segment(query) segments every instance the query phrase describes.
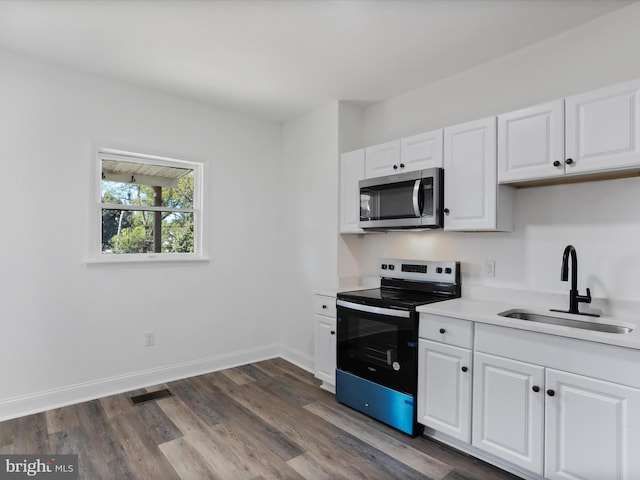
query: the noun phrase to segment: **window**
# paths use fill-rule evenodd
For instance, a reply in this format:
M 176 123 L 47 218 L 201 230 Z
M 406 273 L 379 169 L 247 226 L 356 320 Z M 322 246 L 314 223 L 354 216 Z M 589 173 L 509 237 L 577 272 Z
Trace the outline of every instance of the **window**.
M 202 164 L 109 150 L 99 150 L 98 158 L 100 176 L 99 200 L 100 230 L 98 251 L 101 260 L 196 259 L 201 257 L 201 188 Z

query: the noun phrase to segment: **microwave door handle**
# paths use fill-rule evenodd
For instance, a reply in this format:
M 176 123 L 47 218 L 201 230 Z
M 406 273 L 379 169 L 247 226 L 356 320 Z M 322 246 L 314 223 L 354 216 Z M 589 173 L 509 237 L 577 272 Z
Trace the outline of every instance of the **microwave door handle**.
M 415 217 L 421 217 L 422 213 L 423 203 L 421 200 L 422 188 L 422 179 L 417 179 L 414 184 L 413 191 L 413 206 Z

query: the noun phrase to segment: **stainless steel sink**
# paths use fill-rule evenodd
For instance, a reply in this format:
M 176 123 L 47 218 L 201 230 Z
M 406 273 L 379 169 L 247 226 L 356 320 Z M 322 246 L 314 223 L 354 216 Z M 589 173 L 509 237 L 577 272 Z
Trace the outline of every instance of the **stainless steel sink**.
M 631 327 L 602 323 L 585 320 L 579 320 L 570 318 L 545 315 L 525 310 L 513 309 L 497 314 L 504 317 L 535 322 L 583 329 L 602 332 L 620 334 L 627 334 L 633 331 Z

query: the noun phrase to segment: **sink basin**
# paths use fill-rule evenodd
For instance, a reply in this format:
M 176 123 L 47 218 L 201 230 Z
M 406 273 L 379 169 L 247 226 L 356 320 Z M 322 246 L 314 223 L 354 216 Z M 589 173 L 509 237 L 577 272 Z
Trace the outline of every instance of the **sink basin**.
M 524 310 L 516 309 L 502 312 L 497 314 L 504 317 L 535 322 L 569 327 L 616 334 L 627 334 L 633 331 L 631 327 L 609 324 L 600 323 L 586 320 L 579 320 L 570 318 L 550 316 Z

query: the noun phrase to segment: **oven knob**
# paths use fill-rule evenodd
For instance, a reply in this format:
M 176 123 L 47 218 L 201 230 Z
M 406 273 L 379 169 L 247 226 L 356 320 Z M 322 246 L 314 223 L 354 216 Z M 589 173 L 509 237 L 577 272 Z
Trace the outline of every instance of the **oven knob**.
M 389 270 L 394 270 L 395 268 L 396 267 L 392 264 L 391 264 L 388 266 Z
M 446 274 L 450 274 L 452 273 L 452 269 L 450 268 L 445 268 L 445 272 Z
M 443 271 L 442 267 L 437 267 L 436 270 L 437 273 L 442 273 Z
M 381 268 L 382 270 L 386 270 L 387 268 L 387 264 L 381 264 Z
M 397 362 L 393 362 L 392 367 L 394 370 L 395 371 L 399 371 L 400 369 L 400 364 Z

